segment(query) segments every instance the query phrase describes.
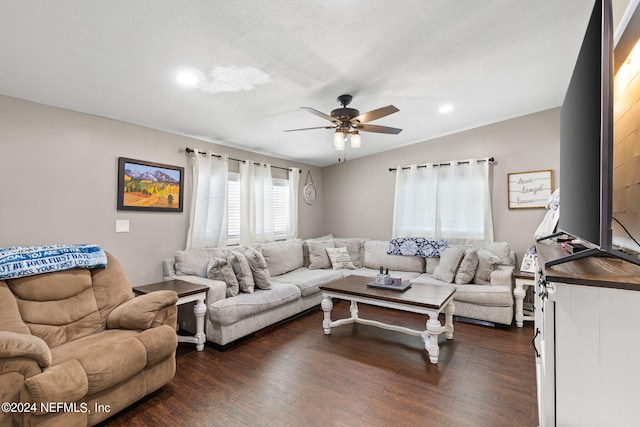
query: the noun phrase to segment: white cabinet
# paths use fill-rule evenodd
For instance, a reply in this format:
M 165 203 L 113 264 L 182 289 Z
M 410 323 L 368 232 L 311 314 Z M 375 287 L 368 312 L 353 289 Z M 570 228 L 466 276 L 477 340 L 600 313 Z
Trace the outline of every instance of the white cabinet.
M 549 296 L 555 303 L 556 422 L 556 426 L 640 426 L 640 324 L 640 292 L 607 288 L 555 283 L 555 292 Z
M 536 277 L 535 332 L 534 344 L 538 354 L 536 367 L 540 426 L 577 427 L 640 426 L 640 267 L 619 260 L 591 258 L 545 269 L 541 280 L 540 272 Z M 540 264 L 545 261 L 538 248 Z

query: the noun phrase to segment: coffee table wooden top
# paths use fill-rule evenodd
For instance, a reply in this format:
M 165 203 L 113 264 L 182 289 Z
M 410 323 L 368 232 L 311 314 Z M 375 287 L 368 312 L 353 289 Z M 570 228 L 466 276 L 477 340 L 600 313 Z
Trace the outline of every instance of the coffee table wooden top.
M 352 275 L 320 286 L 321 290 L 325 291 L 370 298 L 386 301 L 436 309 L 440 310 L 445 305 L 455 292 L 455 286 L 441 286 L 425 284 L 414 285 L 405 291 L 396 291 L 370 287 L 366 285 L 375 279 L 368 277 Z
M 134 292 L 140 294 L 147 294 L 156 291 L 167 290 L 171 290 L 176 292 L 180 298 L 190 295 L 196 294 L 208 289 L 208 286 L 196 284 L 189 282 L 175 279 L 173 280 L 164 281 L 151 284 L 133 287 Z

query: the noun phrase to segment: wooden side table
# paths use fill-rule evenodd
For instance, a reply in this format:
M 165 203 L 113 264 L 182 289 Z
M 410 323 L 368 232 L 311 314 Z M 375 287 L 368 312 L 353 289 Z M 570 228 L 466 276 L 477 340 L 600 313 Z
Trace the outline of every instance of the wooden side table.
M 523 301 L 525 297 L 527 288 L 530 286 L 535 286 L 535 282 L 534 273 L 530 272 L 525 272 L 517 270 L 519 271 L 514 271 L 515 287 L 513 292 L 515 300 L 515 318 L 517 327 L 523 327 L 524 321 L 534 321 L 534 317 L 532 313 L 525 313 L 523 307 Z
M 196 301 L 194 308 L 194 313 L 196 320 L 196 334 L 193 336 L 186 336 L 178 335 L 178 342 L 184 342 L 195 343 L 197 351 L 202 351 L 206 340 L 206 336 L 204 332 L 204 318 L 206 311 L 205 301 L 207 297 L 208 287 L 204 285 L 200 285 L 180 280 L 169 280 L 150 284 L 133 287 L 134 294 L 137 295 L 147 294 L 156 291 L 169 290 L 175 291 L 178 295 L 177 305 L 180 305 L 191 302 Z

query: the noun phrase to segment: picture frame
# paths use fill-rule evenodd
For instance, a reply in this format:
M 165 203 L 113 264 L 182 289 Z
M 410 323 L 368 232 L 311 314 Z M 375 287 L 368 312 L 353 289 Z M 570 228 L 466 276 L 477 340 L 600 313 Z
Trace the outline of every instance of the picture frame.
M 121 157 L 118 157 L 118 166 L 117 210 L 145 211 L 156 212 L 183 212 L 184 186 L 184 168 L 182 167 Z
M 520 269 L 520 271 L 524 272 L 528 272 L 535 273 L 535 260 L 536 256 L 533 254 L 524 254 Z
M 553 191 L 553 170 L 537 170 L 533 171 L 512 173 L 508 173 L 508 209 L 514 209 L 545 208 L 548 200 Z

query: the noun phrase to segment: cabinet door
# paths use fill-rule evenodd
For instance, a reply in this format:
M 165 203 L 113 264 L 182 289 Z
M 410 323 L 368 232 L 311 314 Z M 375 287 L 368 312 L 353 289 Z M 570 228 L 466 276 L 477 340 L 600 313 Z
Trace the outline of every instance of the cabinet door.
M 638 402 L 638 380 L 640 376 L 640 364 L 637 359 L 640 352 L 640 292 L 605 288 L 557 283 L 556 288 L 556 417 L 558 426 L 637 426 L 640 419 L 640 406 Z

